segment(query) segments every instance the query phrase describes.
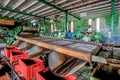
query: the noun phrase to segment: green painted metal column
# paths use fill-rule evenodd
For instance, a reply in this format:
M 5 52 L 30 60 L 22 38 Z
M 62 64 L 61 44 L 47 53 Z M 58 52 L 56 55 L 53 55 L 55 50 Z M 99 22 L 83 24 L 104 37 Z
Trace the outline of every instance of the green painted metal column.
M 65 13 L 65 17 L 64 15 L 65 19 L 65 30 L 67 33 L 68 29 L 67 25 L 68 19 L 68 15 L 66 10 Z
M 47 19 L 43 18 L 43 25 L 45 28 L 45 20 Z
M 111 36 L 112 38 L 113 36 L 113 34 L 115 26 L 114 23 L 115 23 L 114 19 L 115 21 L 115 11 L 114 13 L 115 6 L 115 2 L 116 1 L 112 0 L 112 7 L 111 20 Z M 113 43 L 113 39 L 111 38 L 111 43 L 112 41 Z

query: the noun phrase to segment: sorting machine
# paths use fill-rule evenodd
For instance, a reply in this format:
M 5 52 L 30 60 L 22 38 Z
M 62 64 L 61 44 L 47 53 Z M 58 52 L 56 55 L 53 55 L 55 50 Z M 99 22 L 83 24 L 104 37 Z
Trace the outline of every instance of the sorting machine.
M 55 76 L 56 75 L 61 77 L 62 76 L 68 76 L 72 74 L 73 74 L 78 78 L 76 79 L 81 80 L 86 79 L 84 80 L 95 79 L 99 78 L 101 79 L 100 75 L 96 75 L 97 71 L 99 74 L 99 70 L 104 70 L 105 72 L 109 72 L 106 70 L 106 66 L 108 70 L 110 68 L 110 72 L 111 74 L 113 70 L 116 69 L 119 71 L 119 53 L 120 49 L 117 47 L 116 49 L 115 47 L 113 48 L 104 46 L 101 44 L 90 42 L 86 42 L 75 40 L 62 39 L 58 38 L 45 36 L 41 35 L 39 36 L 28 34 L 26 34 L 30 36 L 24 36 L 21 32 L 21 35 L 17 36 L 15 36 L 16 40 L 10 45 L 18 47 L 19 51 L 25 50 L 30 58 L 34 58 L 35 57 L 39 58 L 43 60 L 45 64 L 44 65 L 46 68 L 46 70 L 49 65 L 49 68 Z M 118 76 L 116 77 L 116 75 L 113 75 L 113 77 L 119 78 Z M 3 60 L 7 63 L 6 59 Z M 116 74 L 120 75 L 118 74 L 116 70 Z M 30 29 L 26 30 L 29 31 L 29 30 Z M 3 52 L 2 49 L 1 52 Z M 117 59 L 114 59 L 115 58 Z

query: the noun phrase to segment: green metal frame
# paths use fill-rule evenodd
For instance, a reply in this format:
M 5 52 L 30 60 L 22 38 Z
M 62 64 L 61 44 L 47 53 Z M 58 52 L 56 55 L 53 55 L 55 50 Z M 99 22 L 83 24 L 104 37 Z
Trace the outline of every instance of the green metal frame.
M 115 14 L 114 10 L 115 8 L 115 4 L 114 0 L 112 0 L 112 7 L 111 20 L 111 31 L 113 34 L 114 25 L 115 20 L 114 22 L 115 19 Z
M 68 22 L 68 18 L 67 11 L 65 13 L 65 27 L 66 33 L 68 31 L 67 22 Z
M 52 7 L 53 8 L 54 8 L 60 11 L 61 12 L 66 12 L 66 10 L 62 10 L 64 9 L 58 7 L 55 5 L 51 4 L 51 3 L 44 0 L 38 0 L 38 1 L 43 3 L 47 5 Z M 81 19 L 79 17 L 74 15 L 69 12 L 66 13 L 78 19 Z
M 23 12 L 16 10 L 12 10 L 12 9 L 1 6 L 0 5 L 0 9 L 9 11 L 14 12 L 20 14 L 22 14 L 35 17 L 39 18 L 43 18 L 45 17 L 35 15 L 30 13 Z M 47 20 L 51 20 L 49 18 L 45 18 Z

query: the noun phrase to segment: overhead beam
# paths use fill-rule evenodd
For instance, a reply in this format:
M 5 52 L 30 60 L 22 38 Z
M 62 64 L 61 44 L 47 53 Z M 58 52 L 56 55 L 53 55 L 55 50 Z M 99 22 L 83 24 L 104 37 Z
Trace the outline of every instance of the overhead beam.
M 76 13 L 80 12 L 79 13 L 90 11 L 101 9 L 105 10 L 104 9 L 104 8 L 111 7 L 111 4 L 110 3 L 108 4 L 95 7 L 93 7 L 86 9 L 82 9 L 71 11 L 71 12 Z
M 42 12 L 42 14 L 41 13 L 38 15 L 43 15 L 43 14 L 48 13 L 48 14 L 54 11 L 54 9 L 53 9 L 46 11 Z M 67 0 L 63 0 L 61 1 L 54 4 L 57 5 L 58 5 L 63 3 Z M 62 6 L 61 5 L 61 7 L 62 7 Z M 49 9 L 50 9 L 50 8 L 49 7 Z
M 39 9 L 45 5 L 46 4 L 42 4 L 40 5 L 37 4 L 35 5 L 39 7 L 34 7 L 29 10 L 25 11 L 29 13 L 31 12 L 33 12 L 31 13 L 36 12 L 37 9 L 39 12 L 40 12 L 40 15 L 42 15 L 41 12 L 41 11 L 38 10 L 38 9 Z M 66 1 L 67 0 L 63 0 L 61 1 L 55 4 L 57 5 L 62 3 Z M 50 9 L 53 11 L 55 9 Z M 53 0 L 48 1 L 51 2 Z M 50 8 L 50 7 L 49 6 L 49 8 Z M 45 12 L 46 12 L 46 11 L 45 10 Z M 34 15 L 35 15 L 36 14 L 34 14 Z M 21 17 L 21 16 L 20 15 L 20 17 Z M 39 14 L 38 14 L 38 15 L 39 15 Z
M 19 6 L 24 2 L 25 2 L 25 0 L 21 0 L 19 1 L 11 7 L 13 8 L 11 9 L 15 9 Z M 9 11 L 8 11 L 2 16 L 5 16 L 9 14 Z
M 28 5 L 22 6 L 23 8 L 19 10 L 22 11 L 23 11 L 32 6 L 36 4 L 38 2 L 36 1 L 32 2 L 34 1 L 30 2 L 30 4 Z M 12 14 L 11 18 L 12 17 L 17 14 Z
M 9 11 L 14 12 L 20 14 L 22 14 L 35 17 L 40 18 L 44 18 L 44 17 L 31 14 L 31 13 L 22 12 L 17 10 L 15 10 L 8 8 L 0 6 L 0 9 Z M 47 20 L 51 20 L 49 18 L 45 18 Z
M 6 7 L 11 0 L 5 0 L 3 4 L 4 7 Z
M 107 4 L 107 3 L 111 1 L 105 1 L 105 2 L 102 0 L 98 0 L 96 1 L 91 1 L 87 3 L 76 5 L 75 7 L 71 7 L 67 8 L 67 11 L 72 11 L 70 12 L 74 11 L 72 12 L 78 11 L 78 12 L 82 10 L 91 8 L 91 5 L 94 6 L 101 5 L 105 3 Z M 60 14 L 60 12 L 55 13 L 51 12 L 47 13 L 44 15 L 50 16 L 56 14 Z M 62 6 L 61 5 L 61 7 L 62 7 Z M 94 8 L 95 7 L 93 7 L 93 8 Z M 81 10 L 78 10 L 79 9 Z M 73 14 L 74 14 L 74 13 L 73 12 Z
M 44 0 L 38 0 L 38 1 L 43 3 L 47 5 L 60 11 L 61 12 L 65 12 L 67 11 L 63 9 L 58 7 L 55 5 L 51 4 L 51 3 Z M 68 12 L 68 14 L 78 19 L 81 19 L 79 17 L 72 14 Z

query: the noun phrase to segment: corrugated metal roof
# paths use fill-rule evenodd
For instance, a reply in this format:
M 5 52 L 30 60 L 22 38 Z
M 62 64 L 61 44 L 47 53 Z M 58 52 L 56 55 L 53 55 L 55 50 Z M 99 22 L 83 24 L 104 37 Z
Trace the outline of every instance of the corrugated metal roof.
M 47 2 L 51 2 L 50 3 L 55 5 L 65 10 L 69 10 L 67 11 L 77 16 L 80 16 L 80 13 L 86 12 L 87 14 L 87 16 L 96 15 L 100 15 L 107 14 L 111 13 L 111 0 L 46 0 Z M 42 3 L 37 0 L 0 0 L 0 4 L 4 7 L 10 8 L 11 9 L 20 11 L 33 14 L 36 15 L 45 17 L 54 18 L 54 16 L 59 15 L 63 16 L 64 14 L 61 12 L 53 8 L 52 8 L 49 6 Z M 11 17 L 18 18 L 26 19 L 27 20 L 29 16 L 25 17 L 27 15 L 21 14 L 20 14 L 13 12 L 1 10 L 0 13 L 3 16 L 7 16 L 11 18 Z M 120 11 L 120 5 L 119 7 L 120 1 L 120 0 L 115 0 L 116 2 L 115 7 L 115 11 Z

